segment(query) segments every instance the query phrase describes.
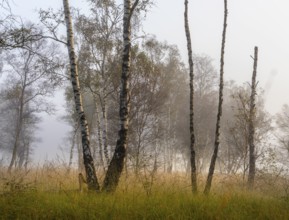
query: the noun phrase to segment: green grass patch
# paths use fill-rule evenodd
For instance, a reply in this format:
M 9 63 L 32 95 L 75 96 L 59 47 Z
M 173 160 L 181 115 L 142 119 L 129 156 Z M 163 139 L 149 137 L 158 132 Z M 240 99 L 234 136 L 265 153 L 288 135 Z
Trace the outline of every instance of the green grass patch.
M 194 196 L 189 193 L 173 193 L 169 192 L 163 193 L 158 193 L 148 196 L 144 193 L 118 192 L 112 195 L 91 193 L 65 192 L 24 192 L 20 193 L 16 193 L 1 195 L 0 200 L 0 205 L 1 219 L 117 219 L 200 219 L 289 219 L 289 202 L 283 199 L 273 198 L 242 193 L 241 194 L 235 193 L 229 194 L 205 196 L 201 195 Z
M 151 183 L 149 190 L 147 188 L 147 179 L 143 178 L 130 177 L 124 176 L 116 193 L 112 194 L 98 193 L 78 192 L 77 187 L 77 173 L 73 172 L 68 175 L 54 170 L 49 173 L 48 171 L 44 172 L 32 173 L 22 176 L 18 174 L 3 177 L 0 183 L 0 219 L 42 219 L 47 220 L 51 219 L 78 220 L 82 219 L 119 220 L 135 219 L 139 220 L 146 219 L 150 220 L 157 219 L 169 219 L 173 220 L 182 219 L 274 219 L 289 219 L 289 203 L 288 196 L 281 196 L 280 192 L 282 188 L 274 186 L 276 194 L 273 189 L 263 184 L 262 189 L 266 189 L 266 191 L 257 190 L 250 193 L 241 188 L 241 184 L 236 180 L 231 180 L 226 177 L 225 181 L 221 178 L 216 177 L 212 191 L 211 196 L 205 196 L 201 193 L 194 195 L 190 192 L 189 176 L 179 174 L 169 175 L 158 175 Z

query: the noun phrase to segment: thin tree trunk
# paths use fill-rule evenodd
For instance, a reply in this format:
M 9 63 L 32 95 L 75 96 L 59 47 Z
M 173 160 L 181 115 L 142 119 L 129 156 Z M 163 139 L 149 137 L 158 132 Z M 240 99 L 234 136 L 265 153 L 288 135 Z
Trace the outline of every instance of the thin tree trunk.
M 69 159 L 68 170 L 68 174 L 70 170 L 72 165 L 73 157 L 73 153 L 75 145 L 75 139 L 74 136 L 71 144 L 70 154 Z
M 107 112 L 106 103 L 106 99 L 104 96 L 102 104 L 102 114 L 103 118 L 102 123 L 103 121 L 102 126 L 102 137 L 103 141 L 104 155 L 106 160 L 106 164 L 109 164 L 109 156 L 108 152 L 107 135 Z M 104 93 L 105 95 L 105 92 Z
M 95 100 L 95 108 L 96 112 L 97 126 L 98 144 L 99 142 L 99 153 L 101 165 L 102 165 L 105 170 L 105 166 L 103 158 L 102 141 L 101 130 L 100 121 L 99 112 L 96 99 Z M 95 153 L 94 157 L 95 159 L 96 154 L 96 150 L 94 153 Z
M 142 131 L 138 131 L 137 134 L 137 142 L 136 146 L 137 144 L 136 149 L 137 151 L 136 152 L 135 167 L 135 175 L 138 176 L 140 170 L 140 166 L 141 162 L 140 163 L 141 143 L 141 135 Z M 142 128 L 137 129 L 139 130 Z
M 24 78 L 23 87 L 21 91 L 21 94 L 19 102 L 19 109 L 16 129 L 15 140 L 14 140 L 12 156 L 9 167 L 8 168 L 8 173 L 10 173 L 16 161 L 17 151 L 18 151 L 20 134 L 22 130 L 23 120 L 24 101 L 24 95 L 26 86 L 27 73 L 25 73 Z M 26 71 L 25 69 L 24 71 Z
M 187 47 L 189 60 L 190 82 L 190 150 L 191 156 L 190 154 L 191 170 L 191 179 L 192 189 L 193 193 L 197 193 L 197 174 L 195 158 L 195 145 L 194 124 L 194 74 L 193 65 L 194 67 L 193 60 L 190 32 L 188 18 L 188 0 L 185 0 L 185 10 L 184 15 L 185 29 L 187 41 Z
M 165 162 L 166 166 L 164 171 L 167 173 L 171 173 L 172 172 L 172 168 L 171 151 L 172 146 L 171 139 L 171 121 L 172 121 L 171 116 L 171 99 L 170 101 L 167 108 L 168 110 L 168 120 L 166 136 L 166 145 L 164 157 Z
M 256 86 L 257 65 L 258 59 L 258 47 L 254 47 L 254 61 L 252 79 L 251 88 L 250 105 L 249 122 L 248 129 L 249 137 L 248 135 L 249 151 L 249 166 L 248 185 L 248 189 L 251 190 L 254 188 L 254 183 L 256 166 L 255 161 L 256 163 L 255 152 L 255 144 L 254 142 L 255 128 L 254 124 L 256 111 L 255 106 Z
M 14 142 L 13 147 L 12 156 L 8 169 L 8 173 L 10 173 L 14 165 L 15 165 L 17 154 L 19 143 L 19 139 L 21 131 L 22 125 L 22 113 L 19 114 L 19 119 L 18 124 L 16 129 L 16 133 Z M 19 111 L 22 112 L 22 110 Z
M 73 158 L 73 154 L 75 146 L 76 139 L 78 127 L 79 127 L 77 122 L 76 125 L 75 125 L 73 134 L 72 139 L 70 153 L 68 167 L 67 173 L 69 173 L 71 169 Z
M 126 153 L 127 145 L 127 140 L 129 117 L 129 105 L 130 101 L 129 92 L 129 84 L 130 68 L 131 46 L 131 25 L 130 23 L 133 12 L 139 1 L 140 0 L 136 0 L 131 8 L 131 0 L 124 0 L 124 6 L 123 29 L 123 46 L 122 69 L 121 81 L 120 96 L 120 107 L 119 112 L 120 122 L 119 137 L 117 141 L 115 150 L 111 161 L 108 168 L 104 181 L 103 190 L 109 192 L 114 192 L 118 184 L 120 176 L 123 170 Z
M 30 145 L 30 138 L 25 136 L 23 136 L 24 140 L 23 138 L 23 154 L 22 158 L 23 156 L 22 163 L 20 159 L 19 164 L 20 165 L 19 168 L 24 167 L 24 170 L 27 171 L 29 161 Z M 24 131 L 23 131 L 25 134 L 25 128 L 24 126 Z M 24 123 L 25 125 L 25 122 Z
M 222 113 L 223 94 L 224 80 L 224 62 L 225 44 L 226 38 L 227 18 L 228 13 L 227 4 L 227 0 L 224 0 L 224 21 L 223 25 L 222 42 L 221 50 L 220 67 L 220 73 L 219 94 L 219 100 L 217 118 L 215 135 L 214 150 L 211 160 L 209 171 L 205 187 L 204 194 L 209 194 L 211 187 L 213 177 L 215 168 L 216 160 L 218 156 L 218 152 L 220 140 L 220 124 Z
M 78 171 L 82 173 L 84 169 L 84 166 L 82 149 L 80 138 L 80 134 L 77 134 L 76 137 L 76 143 L 78 154 Z
M 83 157 L 86 174 L 86 177 L 89 190 L 94 190 L 99 191 L 100 187 L 96 176 L 94 164 L 90 148 L 89 129 L 85 114 L 83 109 L 82 98 L 80 92 L 77 63 L 76 57 L 74 49 L 74 44 L 72 24 L 69 6 L 68 0 L 63 0 L 64 12 L 66 24 L 67 32 L 67 45 L 69 56 L 70 61 L 70 65 L 71 79 L 74 97 L 76 110 L 78 114 L 80 122 L 81 133 L 82 139 L 82 143 Z
M 24 168 L 26 172 L 28 169 L 29 158 L 30 150 L 30 143 L 28 142 L 25 148 L 25 159 Z
M 106 160 L 106 164 L 109 164 L 110 159 L 109 158 L 108 150 L 107 137 L 107 116 L 106 97 L 106 88 L 105 86 L 102 90 L 102 96 L 103 98 L 101 100 L 101 96 L 99 97 L 101 105 L 102 113 L 102 133 L 103 145 L 104 155 Z M 101 70 L 101 74 L 103 81 L 104 85 L 106 84 L 105 75 L 106 75 L 105 68 L 106 53 L 107 51 L 105 49 L 102 59 Z M 106 8 L 107 10 L 107 7 Z

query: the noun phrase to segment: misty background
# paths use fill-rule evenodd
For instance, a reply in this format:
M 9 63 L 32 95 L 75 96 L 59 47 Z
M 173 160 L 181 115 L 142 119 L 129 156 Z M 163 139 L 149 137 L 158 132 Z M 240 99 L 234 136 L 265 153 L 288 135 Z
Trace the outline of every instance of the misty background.
M 283 104 L 289 103 L 287 95 L 289 92 L 288 81 L 289 83 L 289 64 L 288 60 L 289 54 L 289 16 L 288 12 L 289 8 L 289 2 L 285 0 L 279 0 L 278 2 L 271 0 L 245 0 L 241 1 L 229 1 L 228 29 L 226 42 L 225 63 L 225 81 L 235 80 L 240 86 L 245 82 L 250 82 L 251 78 L 253 62 L 252 58 L 254 45 L 259 47 L 258 79 L 259 83 L 258 86 L 265 90 L 265 107 L 267 111 L 273 115 L 281 110 Z M 208 55 L 213 59 L 213 63 L 217 71 L 220 57 L 220 48 L 223 14 L 223 2 L 214 0 L 203 0 L 201 1 L 192 1 L 189 6 L 190 24 L 193 52 L 200 55 Z M 146 34 L 153 35 L 160 41 L 166 41 L 170 44 L 175 44 L 179 48 L 183 62 L 187 63 L 187 55 L 183 19 L 184 6 L 182 1 L 172 0 L 157 0 L 154 5 L 147 13 L 145 21 L 143 21 L 143 30 Z M 41 114 L 42 121 L 39 125 L 38 133 L 42 141 L 34 148 L 33 161 L 37 163 L 47 159 L 55 159 L 57 155 L 63 157 L 62 153 L 67 153 L 68 148 L 65 145 L 64 140 L 70 128 L 60 117 L 65 115 L 63 91 L 59 90 L 55 94 L 56 99 L 51 99 L 57 107 L 57 111 L 55 115 Z M 39 18 L 37 12 L 40 8 L 45 9 L 51 7 L 57 9 L 62 7 L 62 1 L 52 0 L 48 1 L 18 0 L 14 0 L 11 4 L 11 8 L 14 14 L 21 16 L 24 21 L 35 21 Z M 87 11 L 85 1 L 81 1 L 71 0 L 70 5 L 79 9 L 83 12 Z

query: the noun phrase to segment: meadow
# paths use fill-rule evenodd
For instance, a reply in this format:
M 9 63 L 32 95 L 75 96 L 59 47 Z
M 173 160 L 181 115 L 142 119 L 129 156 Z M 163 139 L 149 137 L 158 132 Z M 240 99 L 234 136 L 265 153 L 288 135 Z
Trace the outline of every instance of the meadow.
M 73 170 L 68 173 L 61 168 L 49 167 L 44 167 L 40 169 L 31 170 L 27 172 L 19 171 L 8 175 L 5 171 L 0 172 L 0 219 L 100 219 L 113 219 L 117 220 L 126 219 L 241 219 L 289 219 L 289 199 L 287 179 L 279 177 L 275 178 L 269 175 L 257 178 L 256 187 L 254 192 L 247 191 L 241 177 L 235 176 L 217 175 L 213 183 L 213 187 L 209 197 L 202 194 L 204 178 L 200 178 L 200 191 L 198 195 L 192 195 L 188 175 L 182 173 L 164 174 L 158 174 L 152 177 L 141 173 L 137 176 L 126 173 L 122 176 L 121 184 L 115 194 L 97 193 L 87 191 L 79 192 L 78 187 L 77 171 Z

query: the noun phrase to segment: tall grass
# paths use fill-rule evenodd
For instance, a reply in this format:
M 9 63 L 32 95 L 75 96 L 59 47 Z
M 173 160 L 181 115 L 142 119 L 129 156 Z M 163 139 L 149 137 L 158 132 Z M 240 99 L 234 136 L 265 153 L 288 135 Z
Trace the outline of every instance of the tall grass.
M 123 175 L 120 185 L 116 193 L 112 194 L 98 193 L 78 192 L 77 177 L 77 172 L 73 171 L 67 174 L 60 168 L 45 168 L 31 171 L 27 173 L 18 172 L 9 176 L 2 171 L 0 181 L 0 219 L 114 219 L 118 220 L 125 219 L 235 219 L 289 219 L 289 201 L 285 194 L 281 194 L 282 189 L 282 184 L 279 183 L 274 186 L 264 186 L 261 181 L 255 192 L 244 191 L 239 177 L 231 178 L 218 176 L 214 183 L 211 195 L 205 196 L 201 194 L 193 196 L 189 183 L 189 177 L 183 174 L 161 175 L 157 175 L 153 180 L 142 176 L 136 177 L 132 175 Z M 14 186 L 9 185 L 12 181 Z

